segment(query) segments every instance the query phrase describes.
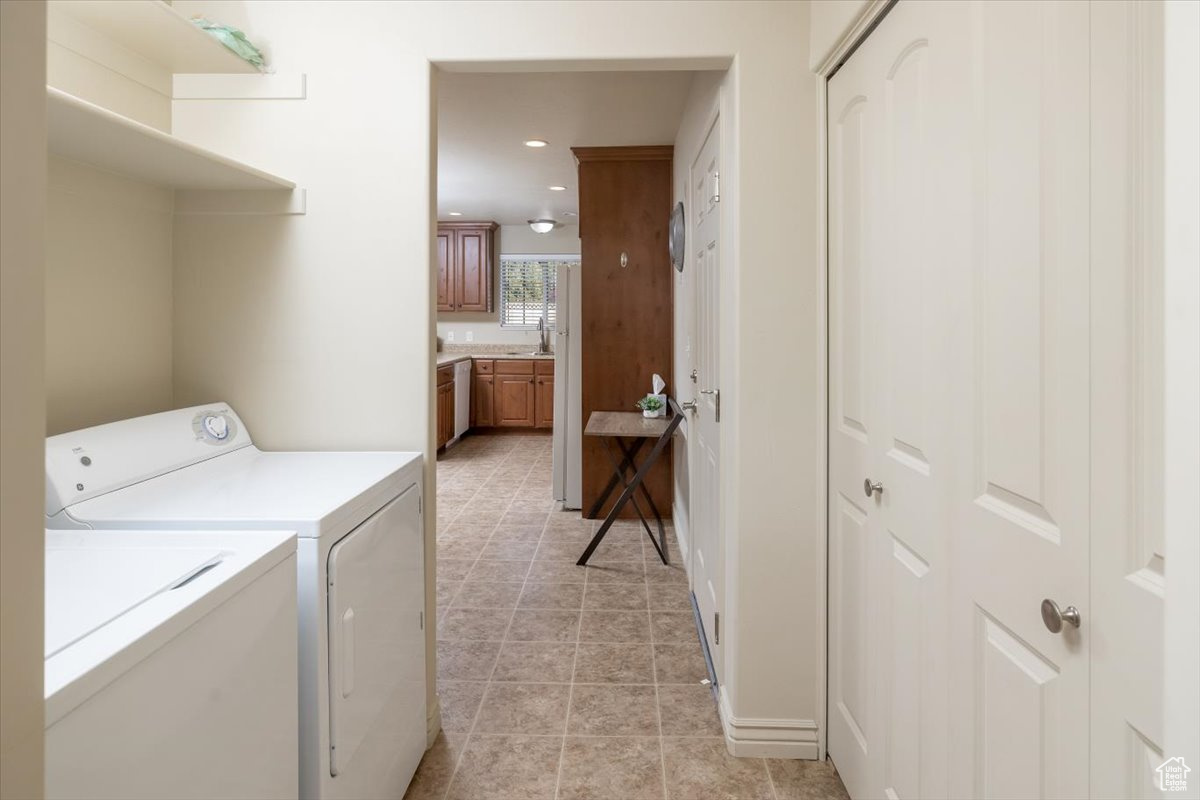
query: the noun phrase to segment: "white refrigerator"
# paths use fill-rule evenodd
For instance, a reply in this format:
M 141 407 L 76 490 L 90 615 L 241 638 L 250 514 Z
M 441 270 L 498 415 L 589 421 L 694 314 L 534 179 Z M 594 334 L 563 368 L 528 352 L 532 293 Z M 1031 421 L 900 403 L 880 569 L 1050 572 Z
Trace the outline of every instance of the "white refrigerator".
M 554 499 L 562 503 L 565 509 L 579 509 L 581 505 L 582 483 L 582 461 L 581 348 L 578 334 L 581 312 L 581 299 L 579 274 L 580 262 L 576 261 L 558 264 L 556 275 L 556 306 L 554 416 L 552 451 Z

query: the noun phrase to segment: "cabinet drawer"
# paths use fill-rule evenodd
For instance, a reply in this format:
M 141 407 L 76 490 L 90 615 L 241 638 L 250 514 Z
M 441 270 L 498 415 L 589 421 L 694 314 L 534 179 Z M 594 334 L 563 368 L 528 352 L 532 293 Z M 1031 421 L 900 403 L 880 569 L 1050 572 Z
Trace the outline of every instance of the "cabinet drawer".
M 509 375 L 534 375 L 534 360 L 498 359 L 495 363 L 495 370 L 496 374 Z
M 494 371 L 494 360 L 473 359 L 473 364 L 474 372 L 481 375 L 492 374 Z
M 437 385 L 441 386 L 445 384 L 453 382 L 454 378 L 454 365 L 450 364 L 437 368 Z
M 537 375 L 554 375 L 554 360 L 539 360 L 535 361 L 535 370 Z

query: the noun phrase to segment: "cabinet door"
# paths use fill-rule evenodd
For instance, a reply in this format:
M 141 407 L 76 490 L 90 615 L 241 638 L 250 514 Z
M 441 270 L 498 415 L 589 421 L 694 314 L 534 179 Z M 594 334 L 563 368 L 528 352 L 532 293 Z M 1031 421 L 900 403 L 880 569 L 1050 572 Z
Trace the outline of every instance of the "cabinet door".
M 436 243 L 438 262 L 437 285 L 437 311 L 455 311 L 455 271 L 453 262 L 454 254 L 454 231 L 439 229 Z
M 549 375 L 537 375 L 536 380 L 536 398 L 535 407 L 537 428 L 552 428 L 553 424 L 554 398 L 554 377 Z
M 493 376 L 489 374 L 475 375 L 473 380 L 472 413 L 473 419 L 472 424 L 482 427 L 490 427 L 494 425 L 493 404 Z
M 535 385 L 533 376 L 497 375 L 494 380 L 494 425 L 504 427 L 534 427 Z
M 454 418 L 454 386 L 452 382 L 438 387 L 437 400 L 437 447 L 441 447 L 453 436 Z
M 491 252 L 491 232 L 485 229 L 466 229 L 455 231 L 455 271 L 456 291 L 455 310 L 466 311 L 486 312 L 491 310 L 491 287 L 492 275 Z

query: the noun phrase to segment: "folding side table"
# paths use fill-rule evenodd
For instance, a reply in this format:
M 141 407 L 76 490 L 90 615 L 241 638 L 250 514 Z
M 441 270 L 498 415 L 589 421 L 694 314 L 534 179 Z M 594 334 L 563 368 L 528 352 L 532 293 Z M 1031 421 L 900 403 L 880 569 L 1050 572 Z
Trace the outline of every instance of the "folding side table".
M 605 445 L 605 451 L 615 472 L 586 516 L 593 519 L 620 483 L 623 490 L 599 529 L 577 562 L 581 566 L 585 565 L 603 539 L 625 505 L 632 502 L 637 515 L 663 563 L 669 564 L 668 545 L 661 516 L 650 494 L 643 484 L 643 480 L 665 450 L 673 435 L 683 421 L 683 414 L 673 399 L 667 398 L 672 414 L 668 417 L 647 418 L 640 412 L 594 411 L 589 418 L 583 435 L 600 437 Z M 656 521 L 658 533 L 657 540 L 636 497 L 639 489 Z M 639 466 L 636 457 L 646 442 L 654 439 L 653 447 Z M 632 471 L 632 479 L 626 477 Z

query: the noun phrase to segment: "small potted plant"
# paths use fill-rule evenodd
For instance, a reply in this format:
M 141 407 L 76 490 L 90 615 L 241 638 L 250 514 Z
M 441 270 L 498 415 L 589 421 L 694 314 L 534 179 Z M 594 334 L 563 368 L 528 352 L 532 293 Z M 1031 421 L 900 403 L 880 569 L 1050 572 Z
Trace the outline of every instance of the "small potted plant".
M 642 410 L 644 417 L 649 418 L 662 417 L 665 413 L 665 403 L 661 397 L 653 394 L 649 394 L 636 402 L 636 407 Z

